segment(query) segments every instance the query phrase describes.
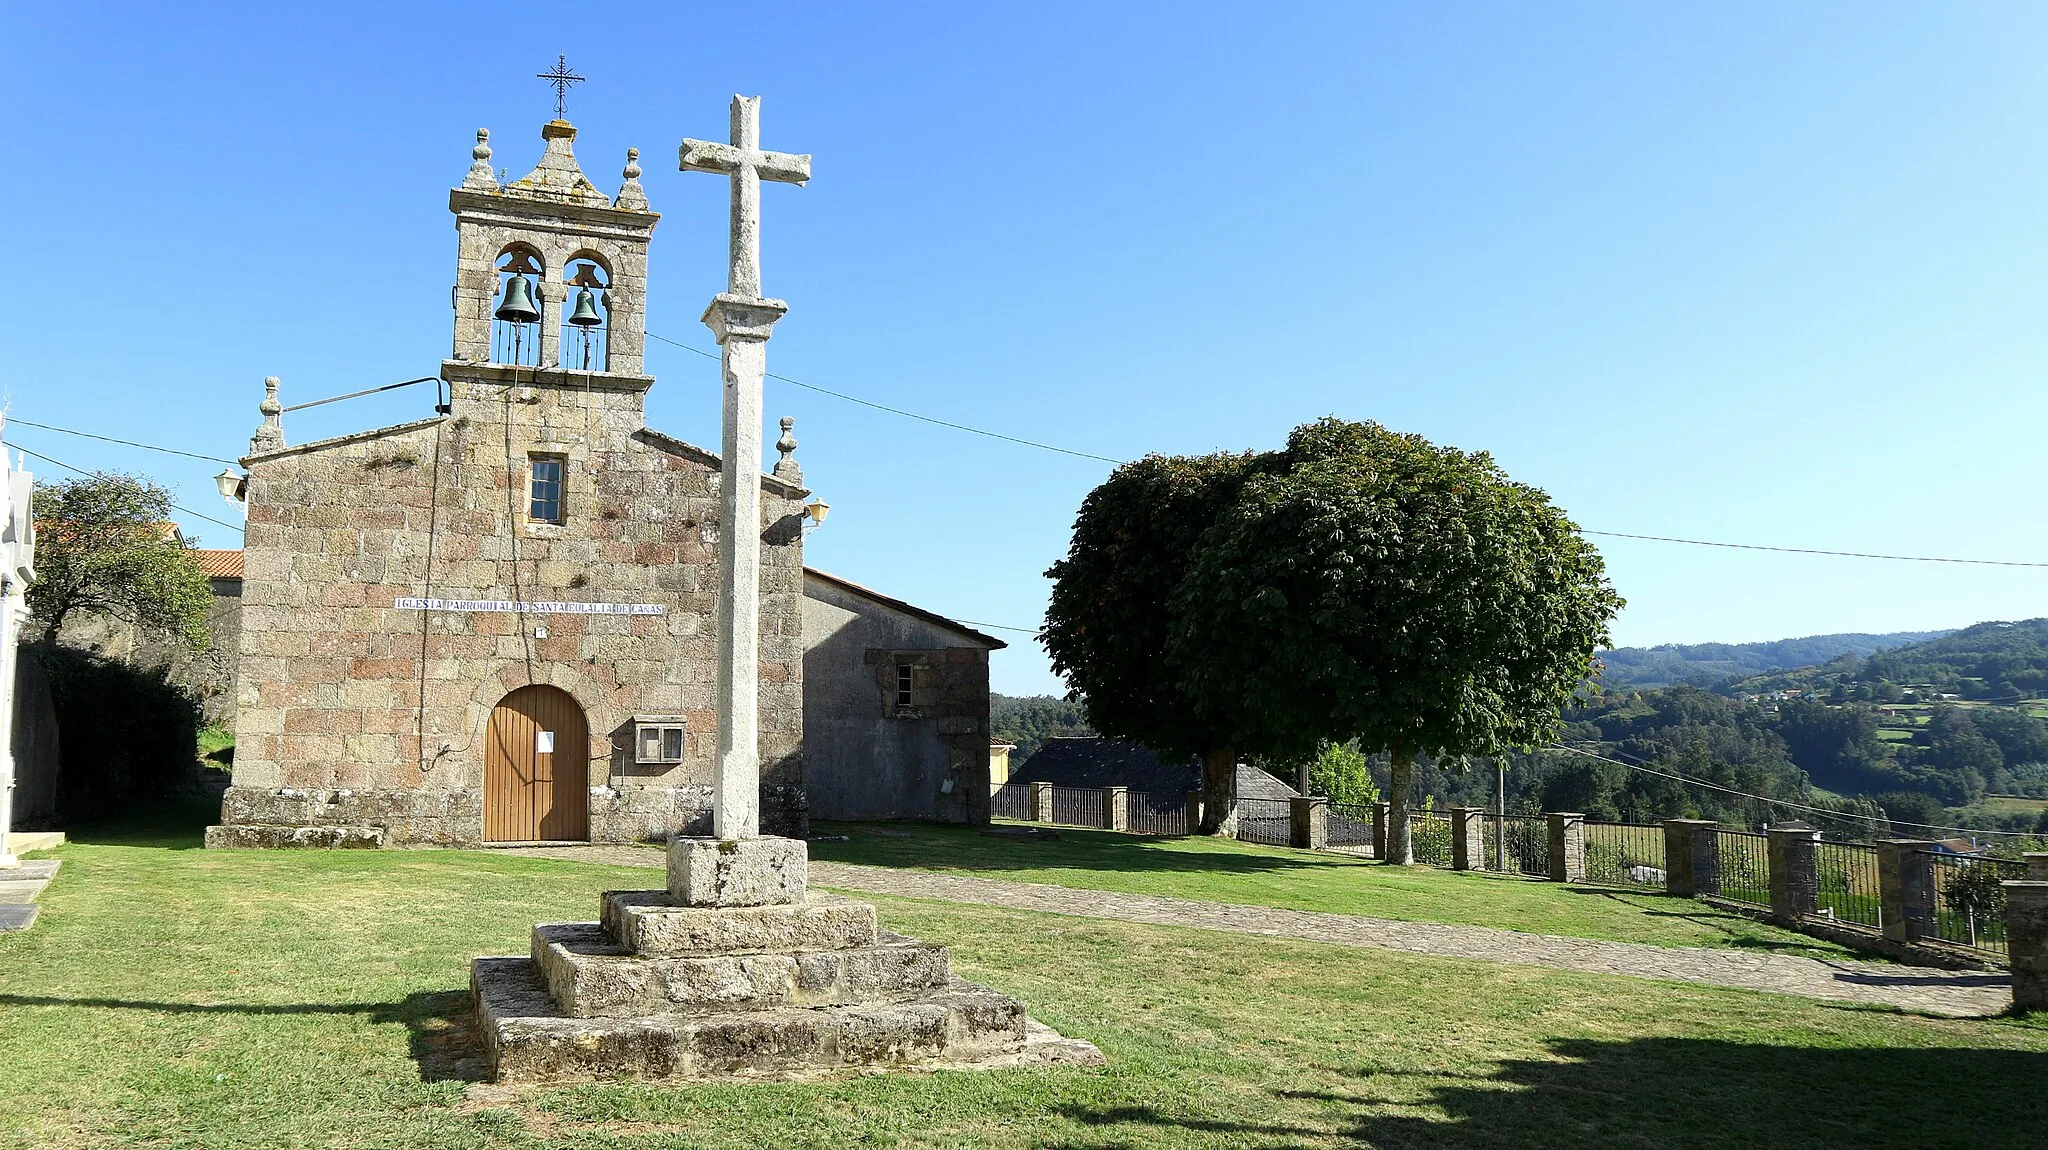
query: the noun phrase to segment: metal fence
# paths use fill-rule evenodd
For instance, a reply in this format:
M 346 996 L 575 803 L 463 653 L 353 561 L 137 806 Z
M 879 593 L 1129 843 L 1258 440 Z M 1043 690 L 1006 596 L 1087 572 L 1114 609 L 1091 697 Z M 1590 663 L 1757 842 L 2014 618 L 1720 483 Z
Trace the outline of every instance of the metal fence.
M 2005 958 L 2008 953 L 2005 922 L 2006 898 L 2001 882 L 2026 878 L 2026 864 L 2010 860 L 1923 851 L 1933 864 L 1936 935 L 1943 941 Z
M 1051 787 L 1053 823 L 1062 825 L 1102 829 L 1108 825 L 1104 817 L 1105 793 L 1102 789 L 1062 787 Z
M 1767 835 L 1761 833 L 1721 829 L 1717 831 L 1719 868 L 1717 895 L 1730 900 L 1763 907 L 1770 906 L 1770 891 Z
M 1292 843 L 1291 827 L 1292 823 L 1291 804 L 1288 800 L 1242 799 L 1237 800 L 1237 839 L 1268 845 L 1286 846 Z
M 1363 848 L 1369 852 L 1373 845 L 1374 810 L 1367 806 L 1331 802 L 1326 809 L 1326 842 L 1329 847 Z
M 1453 861 L 1451 818 L 1447 815 L 1420 811 L 1410 811 L 1410 836 L 1414 860 L 1425 865 L 1449 869 Z
M 1031 787 L 1026 784 L 1002 784 L 995 789 L 991 797 L 991 813 L 994 818 L 1018 821 L 1031 821 Z
M 1128 793 L 1127 828 L 1132 833 L 1159 835 L 1185 835 L 1191 832 L 1188 822 L 1189 809 L 1184 796 L 1174 796 L 1179 801 L 1173 806 L 1162 805 L 1161 801 L 1148 793 L 1134 791 Z
M 1488 869 L 1499 872 L 1546 878 L 1550 874 L 1548 822 L 1541 816 L 1507 815 L 1485 815 L 1482 820 L 1482 832 L 1485 836 Z
M 1879 929 L 1883 926 L 1878 854 L 1875 847 L 1858 843 L 1823 841 L 1816 844 L 1816 859 L 1818 917 Z
M 1585 857 L 1585 881 L 1595 884 L 1663 890 L 1667 880 L 1664 828 L 1659 825 L 1597 823 L 1584 823 Z

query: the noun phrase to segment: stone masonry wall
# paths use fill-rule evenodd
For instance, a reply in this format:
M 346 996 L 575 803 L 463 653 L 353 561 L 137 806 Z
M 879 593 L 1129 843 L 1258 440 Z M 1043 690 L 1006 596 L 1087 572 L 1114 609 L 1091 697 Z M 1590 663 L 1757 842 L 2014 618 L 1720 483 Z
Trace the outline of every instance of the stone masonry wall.
M 508 692 L 529 682 L 551 684 L 573 695 L 589 719 L 591 837 L 598 842 L 647 839 L 708 828 L 709 787 L 715 753 L 716 545 L 720 514 L 716 457 L 643 427 L 644 377 L 448 363 L 453 415 L 250 457 L 234 785 L 223 808 L 227 824 L 381 827 L 388 843 L 472 844 L 481 838 L 485 731 L 490 712 Z M 803 833 L 801 488 L 764 476 L 760 711 L 764 831 Z M 394 600 L 403 597 L 663 603 L 665 616 L 530 615 L 399 610 Z M 633 763 L 633 714 L 685 715 L 688 727 L 684 763 L 657 767 Z M 527 462 L 532 452 L 565 456 L 564 524 L 528 521 Z

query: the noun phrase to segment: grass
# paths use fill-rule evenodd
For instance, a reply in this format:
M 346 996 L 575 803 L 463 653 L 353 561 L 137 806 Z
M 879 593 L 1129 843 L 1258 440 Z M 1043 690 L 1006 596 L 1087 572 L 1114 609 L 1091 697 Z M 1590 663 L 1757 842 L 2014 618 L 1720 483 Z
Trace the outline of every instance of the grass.
M 817 822 L 813 834 L 847 834 L 849 842 L 813 842 L 813 859 L 962 873 L 1071 887 L 1520 930 L 1538 933 L 1673 946 L 1734 947 L 1830 957 L 1855 956 L 1844 948 L 1701 903 L 1639 891 L 1591 886 L 1568 886 L 1422 867 L 1394 868 L 1343 854 L 1306 852 L 1203 837 L 1163 838 L 1061 827 L 1058 839 L 1034 840 L 990 836 L 970 827 L 911 824 L 833 826 Z
M 878 899 L 887 926 L 952 946 L 958 972 L 1023 996 L 1038 1017 L 1101 1045 L 1109 1068 L 860 1077 L 804 1086 L 591 1085 L 517 1092 L 472 1089 L 477 1065 L 463 988 L 470 956 L 519 950 L 531 921 L 588 916 L 600 888 L 647 884 L 648 871 L 464 852 L 208 853 L 189 830 L 132 826 L 78 834 L 34 931 L 0 937 L 0 1145 L 397 1148 L 686 1147 L 1145 1147 L 1965 1145 L 1981 1148 L 2032 1146 L 2048 1123 L 2048 1022 L 1935 1019 L 1757 994 L 1189 930 Z

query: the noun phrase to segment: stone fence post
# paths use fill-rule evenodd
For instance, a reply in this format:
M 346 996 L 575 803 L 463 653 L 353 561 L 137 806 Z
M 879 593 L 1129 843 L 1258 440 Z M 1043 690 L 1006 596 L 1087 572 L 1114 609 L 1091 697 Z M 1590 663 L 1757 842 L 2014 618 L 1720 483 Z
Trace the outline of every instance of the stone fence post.
M 1033 782 L 1031 796 L 1031 822 L 1050 823 L 1054 821 L 1053 808 L 1053 784 L 1049 782 Z
M 1821 832 L 1805 824 L 1795 822 L 1771 827 L 1768 834 L 1768 858 L 1771 911 L 1774 918 L 1791 926 L 1818 909 L 1817 846 Z
M 2014 1008 L 2027 1011 L 2048 1009 L 2048 881 L 2030 878 L 2026 880 L 2009 880 L 2002 883 L 2006 898 L 2006 925 Z M 2047 856 L 2033 855 L 2028 858 L 2030 877 Z
M 1186 816 L 1185 834 L 1192 836 L 1200 834 L 1200 827 L 1204 813 L 1204 792 L 1198 790 L 1187 793 L 1185 808 Z
M 1373 858 L 1384 860 L 1387 856 L 1388 832 L 1391 805 L 1386 802 L 1375 802 L 1373 806 L 1372 853 Z
M 1452 867 L 1456 870 L 1487 870 L 1482 817 L 1484 808 L 1453 806 L 1448 809 L 1452 839 Z
M 1664 822 L 1666 889 L 1669 894 L 1686 897 L 1718 892 L 1718 838 L 1714 833 L 1718 825 L 1711 820 L 1671 819 Z M 1702 870 L 1707 871 L 1707 883 L 1702 883 Z
M 1548 813 L 1549 863 L 1551 881 L 1563 883 L 1583 881 L 1585 874 L 1585 854 L 1584 815 L 1580 813 Z
M 1297 796 L 1290 799 L 1290 845 L 1297 848 L 1320 850 L 1327 846 L 1328 798 L 1321 796 Z
M 1894 941 L 1907 942 L 1936 935 L 1933 860 L 1926 852 L 1935 845 L 1931 840 L 1887 839 L 1877 842 L 1881 904 L 1880 914 L 1883 936 Z
M 1128 831 L 1128 786 L 1113 786 L 1103 789 L 1103 801 L 1102 824 L 1107 829 L 1117 831 Z

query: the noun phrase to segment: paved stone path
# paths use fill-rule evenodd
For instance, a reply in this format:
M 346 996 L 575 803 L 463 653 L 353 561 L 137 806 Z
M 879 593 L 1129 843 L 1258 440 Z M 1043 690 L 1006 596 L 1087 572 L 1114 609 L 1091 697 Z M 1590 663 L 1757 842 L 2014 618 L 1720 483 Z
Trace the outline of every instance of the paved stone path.
M 2009 977 L 2000 972 L 1961 972 L 1708 948 L 1670 947 L 1534 934 L 1484 927 L 1437 924 L 1062 887 L 971 876 L 813 861 L 810 866 L 811 882 L 820 887 L 1084 917 L 1282 937 L 1341 945 L 1657 979 L 1902 1008 L 1947 1016 L 1976 1017 L 2000 1013 L 2011 1004 Z M 518 848 L 513 853 L 616 865 L 664 867 L 664 853 L 642 846 Z

